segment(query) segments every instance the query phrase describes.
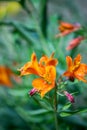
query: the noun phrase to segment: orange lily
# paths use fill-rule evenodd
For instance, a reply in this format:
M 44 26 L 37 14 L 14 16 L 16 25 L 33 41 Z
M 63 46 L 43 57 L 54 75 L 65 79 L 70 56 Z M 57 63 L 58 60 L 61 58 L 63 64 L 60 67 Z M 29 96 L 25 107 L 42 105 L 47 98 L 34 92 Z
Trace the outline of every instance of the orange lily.
M 82 58 L 80 54 L 79 53 L 76 57 L 76 59 L 75 57 L 73 61 L 72 62 L 72 58 L 69 56 L 66 57 L 66 60 L 68 68 L 67 71 L 62 75 L 68 77 L 72 82 L 75 78 L 82 81 L 87 83 L 87 79 L 86 81 L 85 76 L 87 73 L 87 65 L 83 63 L 81 63 L 81 58 Z
M 18 78 L 14 73 L 13 73 L 11 69 L 5 66 L 0 66 L 0 84 L 3 85 L 10 87 L 12 87 L 12 83 L 10 77 L 11 79 L 11 77 L 15 79 L 15 81 L 20 82 L 19 76 Z
M 63 22 L 61 20 L 60 24 L 59 28 L 58 28 L 60 32 L 60 33 L 55 36 L 56 38 L 67 35 L 73 32 L 78 30 L 81 26 L 80 24 L 69 24 L 71 23 Z
M 44 56 L 41 57 L 38 63 L 36 55 L 34 52 L 31 57 L 31 61 L 26 63 L 21 69 L 19 69 L 21 73 L 21 75 L 27 75 L 34 74 L 39 76 L 39 78 L 34 79 L 32 83 L 33 87 L 34 85 L 35 90 L 39 91 L 41 95 L 42 98 L 48 91 L 49 91 L 53 88 L 55 87 L 56 70 L 55 67 L 56 66 L 58 62 L 56 58 L 55 60 L 53 57 L 54 53 L 52 53 L 52 55 L 50 57 Z
M 66 49 L 67 50 L 71 50 L 76 47 L 80 44 L 83 39 L 84 41 L 84 37 L 82 36 L 80 36 L 76 38 L 71 41 Z

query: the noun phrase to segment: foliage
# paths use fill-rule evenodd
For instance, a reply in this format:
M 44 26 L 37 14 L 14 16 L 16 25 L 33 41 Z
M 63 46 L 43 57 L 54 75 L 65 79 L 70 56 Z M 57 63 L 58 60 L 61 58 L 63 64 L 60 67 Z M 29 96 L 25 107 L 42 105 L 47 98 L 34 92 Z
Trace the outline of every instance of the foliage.
M 42 98 L 40 96 L 37 92 L 32 96 L 29 95 L 29 93 L 32 88 L 32 80 L 37 77 L 34 75 L 30 76 L 26 76 L 20 77 L 18 69 L 22 67 L 27 61 L 30 61 L 32 53 L 36 52 L 38 61 L 44 55 L 50 56 L 55 51 L 54 59 L 55 57 L 58 61 L 58 67 L 56 67 L 57 72 L 58 86 L 57 96 L 58 100 L 56 115 L 58 119 L 59 130 L 67 130 L 82 129 L 87 128 L 87 122 L 86 124 L 87 119 L 86 115 L 87 109 L 87 105 L 86 84 L 81 82 L 76 79 L 74 82 L 66 81 L 65 78 L 62 82 L 61 76 L 65 71 L 67 67 L 66 60 L 66 56 L 70 55 L 73 59 L 79 52 L 83 58 L 83 62 L 87 63 L 86 62 L 86 55 L 87 51 L 86 42 L 86 29 L 81 26 L 80 30 L 76 30 L 70 34 L 64 37 L 60 37 L 56 38 L 55 37 L 58 32 L 58 27 L 60 23 L 58 23 L 58 14 L 51 15 L 51 17 L 47 16 L 47 9 L 48 1 L 44 0 L 20 0 L 16 2 L 16 4 L 9 2 L 12 0 L 8 0 L 8 3 L 5 0 L 4 4 L 1 0 L 0 10 L 2 6 L 2 11 L 0 13 L 0 65 L 4 66 L 9 67 L 16 76 L 16 80 L 10 76 L 13 87 L 9 88 L 1 84 L 0 91 L 0 130 L 10 130 L 8 129 L 17 130 L 22 130 L 20 129 L 29 130 L 55 130 L 54 115 L 55 114 L 54 109 L 55 109 L 53 105 L 55 101 L 53 95 L 55 92 L 54 88 Z M 79 36 L 85 37 L 81 42 L 81 44 L 73 49 L 67 51 L 66 48 L 69 44 L 70 41 Z M 63 89 L 69 91 L 75 99 L 75 103 L 71 103 L 71 102 L 67 100 L 63 92 Z M 9 4 L 11 4 L 11 7 L 15 7 L 13 11 Z M 6 11 L 8 5 L 9 5 L 8 11 Z

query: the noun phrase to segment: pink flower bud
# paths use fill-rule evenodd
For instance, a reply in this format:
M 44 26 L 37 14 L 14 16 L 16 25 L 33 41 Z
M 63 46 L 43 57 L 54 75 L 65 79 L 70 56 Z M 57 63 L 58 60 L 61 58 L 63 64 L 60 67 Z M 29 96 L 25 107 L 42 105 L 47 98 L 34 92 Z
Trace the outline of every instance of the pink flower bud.
M 34 88 L 29 92 L 30 96 L 33 96 L 37 91 L 38 93 L 38 90 Z
M 72 103 L 76 102 L 74 100 L 74 98 L 71 94 L 66 91 L 64 91 L 64 93 L 70 102 Z
M 70 41 L 69 46 L 65 49 L 67 50 L 71 50 L 79 45 L 82 40 L 84 40 L 84 37 L 82 36 L 80 36 Z

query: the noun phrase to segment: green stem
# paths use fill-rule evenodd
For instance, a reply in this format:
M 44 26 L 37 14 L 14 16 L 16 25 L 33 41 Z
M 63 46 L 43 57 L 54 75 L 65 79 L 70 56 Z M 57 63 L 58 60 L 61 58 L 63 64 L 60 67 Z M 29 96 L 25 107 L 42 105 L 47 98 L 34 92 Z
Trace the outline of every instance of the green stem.
M 55 126 L 56 130 L 58 130 L 58 124 L 57 111 L 57 103 L 58 105 L 57 96 L 57 85 L 55 83 L 55 87 L 54 98 L 54 112 L 55 122 Z

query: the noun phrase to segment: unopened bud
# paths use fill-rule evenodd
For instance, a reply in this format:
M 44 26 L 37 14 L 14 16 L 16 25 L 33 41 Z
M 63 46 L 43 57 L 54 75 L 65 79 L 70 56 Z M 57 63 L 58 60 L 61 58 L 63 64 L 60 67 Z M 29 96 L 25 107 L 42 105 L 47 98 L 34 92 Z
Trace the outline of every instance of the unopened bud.
M 65 49 L 67 50 L 71 50 L 76 47 L 80 44 L 83 39 L 84 41 L 84 37 L 82 36 L 80 36 L 76 38 L 72 40 L 71 40 L 67 48 Z
M 29 92 L 30 96 L 33 96 L 37 91 L 38 93 L 38 90 L 34 88 Z
M 75 102 L 74 98 L 71 94 L 66 91 L 64 91 L 64 93 L 70 102 L 73 103 Z

